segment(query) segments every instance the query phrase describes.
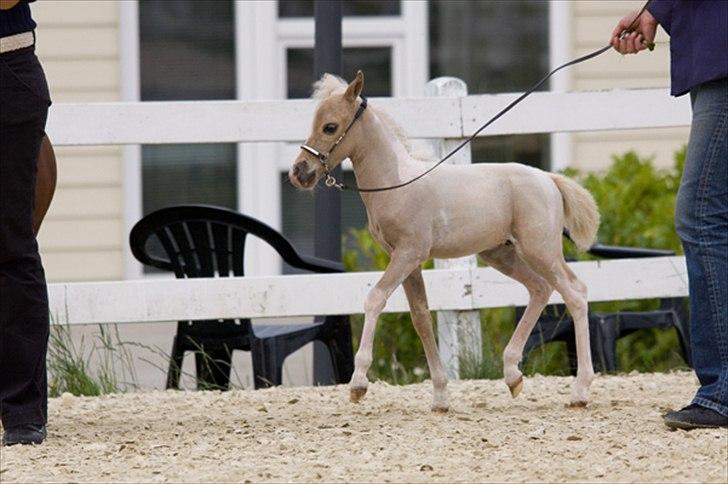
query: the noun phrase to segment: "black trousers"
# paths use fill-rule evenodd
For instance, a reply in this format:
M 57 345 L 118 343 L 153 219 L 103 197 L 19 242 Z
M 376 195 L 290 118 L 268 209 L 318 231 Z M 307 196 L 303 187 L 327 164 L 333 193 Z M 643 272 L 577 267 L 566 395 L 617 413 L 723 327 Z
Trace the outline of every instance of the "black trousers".
M 4 428 L 30 423 L 45 424 L 47 417 L 46 355 L 49 330 L 49 317 L 46 281 L 33 230 L 33 217 L 38 153 L 45 127 L 50 100 L 46 78 L 32 47 L 0 55 L 0 414 Z

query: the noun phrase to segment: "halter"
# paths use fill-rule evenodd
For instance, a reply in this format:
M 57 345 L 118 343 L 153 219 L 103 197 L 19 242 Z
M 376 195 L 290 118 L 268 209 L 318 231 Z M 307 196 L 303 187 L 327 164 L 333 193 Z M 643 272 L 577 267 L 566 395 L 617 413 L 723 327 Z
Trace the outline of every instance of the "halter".
M 349 124 L 338 139 L 333 144 L 327 152 L 321 152 L 305 144 L 300 146 L 301 149 L 313 155 L 319 161 L 323 168 L 326 176 L 325 181 L 325 185 L 328 187 L 335 187 L 341 190 L 344 188 L 343 183 L 338 182 L 330 173 L 328 162 L 330 156 L 334 150 L 341 142 L 357 120 L 360 118 L 367 106 L 367 99 L 361 95 L 362 101 L 361 103 Z

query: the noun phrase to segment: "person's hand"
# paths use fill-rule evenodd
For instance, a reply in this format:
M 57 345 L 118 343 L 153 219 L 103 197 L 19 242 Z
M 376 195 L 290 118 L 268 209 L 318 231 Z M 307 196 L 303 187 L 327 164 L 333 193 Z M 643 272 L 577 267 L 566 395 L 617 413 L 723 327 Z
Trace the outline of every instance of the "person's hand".
M 648 10 L 644 10 L 642 14 L 632 28 L 632 32 L 623 34 L 631 25 L 638 13 L 639 12 L 635 11 L 627 15 L 619 21 L 612 33 L 611 44 L 615 49 L 622 54 L 635 54 L 649 47 L 647 45 L 653 44 L 656 32 L 658 22 Z

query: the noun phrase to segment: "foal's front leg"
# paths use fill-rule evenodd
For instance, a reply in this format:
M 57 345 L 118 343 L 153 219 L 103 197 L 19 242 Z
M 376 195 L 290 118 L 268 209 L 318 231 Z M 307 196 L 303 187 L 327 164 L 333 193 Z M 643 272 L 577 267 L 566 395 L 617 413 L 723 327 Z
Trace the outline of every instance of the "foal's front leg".
M 350 398 L 352 402 L 358 402 L 366 393 L 368 385 L 367 373 L 372 362 L 372 354 L 373 338 L 378 317 L 382 311 L 388 298 L 410 273 L 420 265 L 423 260 L 410 250 L 401 251 L 395 250 L 391 255 L 391 260 L 383 275 L 377 283 L 370 291 L 364 304 L 365 320 L 359 347 L 355 357 L 355 369 L 350 384 Z
M 404 280 L 403 285 L 409 304 L 413 324 L 422 342 L 427 360 L 433 386 L 433 395 L 432 412 L 445 413 L 449 408 L 447 388 L 447 375 L 442 364 L 438 351 L 433 329 L 432 319 L 428 306 L 426 292 L 421 268 L 419 266 L 411 275 Z

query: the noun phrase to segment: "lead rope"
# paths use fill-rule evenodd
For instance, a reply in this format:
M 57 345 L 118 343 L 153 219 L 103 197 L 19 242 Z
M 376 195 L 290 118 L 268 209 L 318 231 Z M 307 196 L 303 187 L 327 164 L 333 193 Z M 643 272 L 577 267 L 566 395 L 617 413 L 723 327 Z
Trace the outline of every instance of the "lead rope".
M 577 58 L 555 68 L 533 86 L 499 112 L 483 125 L 469 137 L 446 155 L 434 165 L 419 175 L 405 182 L 391 186 L 370 188 L 355 187 L 351 187 L 341 182 L 336 181 L 327 171 L 326 176 L 326 186 L 336 188 L 340 190 L 349 190 L 358 192 L 369 193 L 387 191 L 404 187 L 422 178 L 434 170 L 465 146 L 471 142 L 485 129 L 545 83 L 553 75 L 564 68 L 569 67 L 596 57 L 607 51 L 611 48 L 611 43 L 593 52 Z M 647 8 L 651 0 L 647 0 L 635 18 L 627 29 L 623 31 L 620 38 L 632 32 L 637 21 Z M 654 44 L 647 44 L 650 50 L 654 49 Z

